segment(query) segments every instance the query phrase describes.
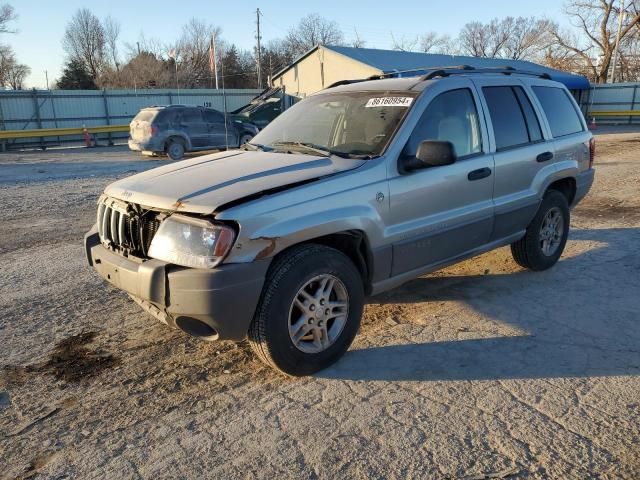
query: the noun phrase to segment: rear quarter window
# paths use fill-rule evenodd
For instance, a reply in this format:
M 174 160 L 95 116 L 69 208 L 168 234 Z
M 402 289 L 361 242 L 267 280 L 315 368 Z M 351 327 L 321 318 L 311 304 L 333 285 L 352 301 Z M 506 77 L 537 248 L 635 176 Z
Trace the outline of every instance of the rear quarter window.
M 551 131 L 553 137 L 560 137 L 583 131 L 583 125 L 581 121 L 579 112 L 576 109 L 568 94 L 564 89 L 553 87 L 545 87 L 535 86 L 531 88 L 539 101 L 547 118 Z

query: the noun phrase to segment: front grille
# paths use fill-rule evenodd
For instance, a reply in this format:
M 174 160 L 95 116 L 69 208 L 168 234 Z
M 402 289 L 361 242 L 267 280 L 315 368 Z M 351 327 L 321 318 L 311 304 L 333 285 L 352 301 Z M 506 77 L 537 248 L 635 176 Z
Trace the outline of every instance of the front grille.
M 138 206 L 107 197 L 102 197 L 98 203 L 97 219 L 98 231 L 101 242 L 108 247 L 138 256 L 147 257 L 149 248 L 152 240 L 159 227 L 159 221 L 153 211 L 143 211 Z

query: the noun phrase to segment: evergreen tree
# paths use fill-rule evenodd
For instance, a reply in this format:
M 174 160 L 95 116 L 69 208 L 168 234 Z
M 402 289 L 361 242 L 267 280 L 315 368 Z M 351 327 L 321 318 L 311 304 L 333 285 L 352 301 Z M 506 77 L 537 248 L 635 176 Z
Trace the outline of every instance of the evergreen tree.
M 90 74 L 86 68 L 83 62 L 77 59 L 72 59 L 67 64 L 64 69 L 62 76 L 57 83 L 57 87 L 60 89 L 98 89 Z

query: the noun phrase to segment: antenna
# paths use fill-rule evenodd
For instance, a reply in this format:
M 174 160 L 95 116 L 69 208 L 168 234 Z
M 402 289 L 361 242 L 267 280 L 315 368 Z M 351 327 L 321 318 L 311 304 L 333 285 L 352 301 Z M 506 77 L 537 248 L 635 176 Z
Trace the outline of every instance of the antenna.
M 223 101 L 224 120 L 225 128 L 225 146 L 227 151 L 229 150 L 228 139 L 227 111 L 227 103 L 225 85 L 224 62 L 224 55 L 221 54 L 222 58 L 220 63 L 221 65 L 222 87 Z
M 262 88 L 261 67 L 261 48 L 260 21 L 260 17 L 261 13 L 259 8 L 257 8 L 256 11 L 257 35 L 256 34 L 257 46 L 257 75 L 258 89 Z

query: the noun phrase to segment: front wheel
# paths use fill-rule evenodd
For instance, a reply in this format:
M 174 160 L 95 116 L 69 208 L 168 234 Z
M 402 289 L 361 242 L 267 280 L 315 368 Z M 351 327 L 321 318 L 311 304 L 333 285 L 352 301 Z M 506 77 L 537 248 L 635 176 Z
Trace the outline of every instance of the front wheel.
M 244 133 L 240 138 L 239 143 L 239 147 L 249 142 L 253 137 L 253 135 Z
M 561 193 L 555 190 L 550 190 L 546 192 L 536 215 L 529 225 L 523 238 L 511 244 L 511 250 L 514 260 L 522 267 L 537 271 L 545 270 L 553 266 L 559 259 L 564 249 L 568 237 L 570 218 L 570 214 L 566 197 Z
M 288 375 L 299 376 L 311 374 L 329 366 L 342 356 L 349 347 L 359 327 L 364 303 L 364 291 L 362 279 L 359 272 L 349 258 L 341 252 L 329 247 L 309 244 L 293 248 L 275 261 L 267 277 L 262 297 L 249 331 L 249 340 L 253 350 L 263 362 Z

